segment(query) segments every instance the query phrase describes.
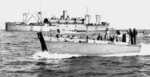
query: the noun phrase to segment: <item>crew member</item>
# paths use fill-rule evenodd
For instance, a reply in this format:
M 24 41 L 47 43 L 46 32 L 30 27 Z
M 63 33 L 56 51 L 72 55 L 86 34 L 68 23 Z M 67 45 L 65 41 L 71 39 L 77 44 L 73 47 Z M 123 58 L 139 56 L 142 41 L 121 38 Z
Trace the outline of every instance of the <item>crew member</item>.
M 60 29 L 57 29 L 57 33 L 60 34 Z
M 110 41 L 113 42 L 114 42 L 114 38 L 115 40 L 114 35 L 111 35 L 109 38 Z
M 110 29 L 106 28 L 104 38 L 104 40 L 108 40 L 109 38 L 109 30 Z
M 88 40 L 89 38 L 87 34 L 86 39 L 87 44 L 88 42 Z
M 101 37 L 100 32 L 97 38 L 97 40 L 102 40 L 102 35 Z
M 116 36 L 116 41 L 120 41 L 120 39 L 119 39 L 121 32 L 120 34 L 120 30 L 116 30 L 116 34 L 115 38 Z
M 131 28 L 130 28 L 128 33 L 129 35 L 131 45 L 133 45 L 133 32 Z
M 57 39 L 60 38 L 60 29 L 57 29 L 56 39 L 57 37 Z
M 59 34 L 56 34 L 56 38 L 58 39 L 60 37 Z
M 126 33 L 123 33 L 122 38 L 122 42 L 126 42 Z
M 134 27 L 133 32 L 133 43 L 135 46 L 136 43 L 137 31 Z

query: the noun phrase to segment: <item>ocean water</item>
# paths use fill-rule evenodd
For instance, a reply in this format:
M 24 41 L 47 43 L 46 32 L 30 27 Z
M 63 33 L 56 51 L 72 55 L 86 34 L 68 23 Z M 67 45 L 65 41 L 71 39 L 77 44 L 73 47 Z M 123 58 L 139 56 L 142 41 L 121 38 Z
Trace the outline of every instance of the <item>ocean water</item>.
M 73 57 L 62 59 L 51 59 L 45 62 L 41 61 L 39 61 L 29 58 L 30 57 L 35 53 L 41 50 L 40 46 L 40 42 L 38 41 L 37 36 L 35 32 L 10 32 L 0 31 L 0 77 L 150 77 L 150 57 L 149 55 L 145 56 L 130 56 L 114 57 L 116 56 L 110 57 L 91 56 L 87 56 Z

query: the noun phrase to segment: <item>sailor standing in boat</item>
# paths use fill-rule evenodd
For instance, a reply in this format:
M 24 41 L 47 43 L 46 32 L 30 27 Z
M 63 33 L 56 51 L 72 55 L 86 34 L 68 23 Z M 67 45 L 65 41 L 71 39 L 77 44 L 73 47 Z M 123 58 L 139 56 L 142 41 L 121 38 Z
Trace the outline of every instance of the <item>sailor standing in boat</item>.
M 56 39 L 57 37 L 57 40 L 60 36 L 60 29 L 57 29 Z
M 130 27 L 129 31 L 129 35 L 131 43 L 131 45 L 136 45 L 136 43 L 137 31 L 134 27 L 133 31 Z
M 134 27 L 133 32 L 133 44 L 136 45 L 136 39 L 137 35 L 137 31 Z
M 97 40 L 102 40 L 102 37 L 100 33 L 99 33 L 97 37 Z
M 86 43 L 90 42 L 87 40 L 89 40 L 89 36 L 87 34 L 86 39 Z
M 122 42 L 124 42 L 129 43 L 130 41 L 130 37 L 128 33 L 128 32 L 127 30 L 124 34 L 123 32 L 122 38 Z
M 131 27 L 128 32 L 130 40 L 130 44 L 133 45 L 133 33 Z
M 116 30 L 116 36 L 115 34 L 116 42 L 120 41 L 121 35 L 121 34 L 120 30 Z
M 108 28 L 106 28 L 105 33 L 104 39 L 107 40 L 109 40 L 109 36 L 110 32 Z
M 126 43 L 129 43 L 130 41 L 130 37 L 128 33 L 126 31 Z
M 122 35 L 122 42 L 125 43 L 129 43 L 129 34 L 128 36 L 127 32 L 124 32 Z
M 60 33 L 60 29 L 57 29 L 57 33 L 61 34 Z

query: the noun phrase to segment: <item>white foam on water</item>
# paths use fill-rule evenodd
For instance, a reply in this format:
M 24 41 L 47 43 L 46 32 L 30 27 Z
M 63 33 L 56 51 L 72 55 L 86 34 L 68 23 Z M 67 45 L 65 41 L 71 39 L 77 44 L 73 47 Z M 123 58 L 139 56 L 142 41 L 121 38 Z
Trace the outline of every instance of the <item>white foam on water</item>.
M 41 51 L 36 53 L 31 57 L 34 59 L 38 59 L 36 60 L 41 59 L 59 59 L 68 58 L 75 57 L 79 57 L 81 55 L 75 54 L 62 54 L 54 53 L 50 53 L 46 51 L 42 52 Z
M 1 50 L 0 53 L 3 54 L 1 53 L 5 54 L 3 53 L 9 53 L 9 51 Z
M 117 54 L 105 55 L 102 56 L 105 57 L 117 57 L 130 56 L 135 56 L 140 54 L 138 53 L 120 53 L 122 54 L 119 53 Z
M 147 44 L 141 43 L 141 50 L 139 55 L 150 55 L 150 44 Z
M 150 55 L 150 44 L 146 44 L 142 43 L 140 44 L 141 46 L 141 48 L 139 52 L 133 53 L 120 53 L 107 55 L 102 55 L 105 57 L 110 57 L 115 56 L 116 57 L 129 56 L 138 56 L 136 55 L 143 56 Z

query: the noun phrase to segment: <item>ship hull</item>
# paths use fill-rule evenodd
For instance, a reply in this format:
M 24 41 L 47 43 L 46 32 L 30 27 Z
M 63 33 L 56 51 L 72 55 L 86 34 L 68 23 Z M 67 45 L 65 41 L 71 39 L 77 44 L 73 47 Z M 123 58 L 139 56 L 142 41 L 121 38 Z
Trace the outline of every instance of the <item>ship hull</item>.
M 135 45 L 122 45 L 108 44 L 104 44 L 88 43 L 81 43 L 65 42 L 54 42 L 51 41 L 47 42 L 47 44 L 48 48 L 51 53 L 55 53 L 66 54 L 64 53 L 69 54 L 77 54 L 87 56 L 102 56 L 106 55 L 121 54 L 140 53 L 140 50 L 141 46 Z
M 34 25 L 6 25 L 6 29 L 5 27 L 6 31 L 49 31 L 50 28 L 46 26 Z
M 10 23 L 6 23 L 5 28 L 6 31 L 50 31 L 59 29 L 62 30 L 67 30 L 74 31 L 72 30 L 83 31 L 88 31 L 86 30 L 90 31 L 103 30 L 104 30 L 108 27 L 106 26 L 89 26 L 77 24 L 57 24 L 54 26 L 44 25 L 40 26 L 42 25 L 28 25 L 20 24 L 22 25 L 18 24 Z

